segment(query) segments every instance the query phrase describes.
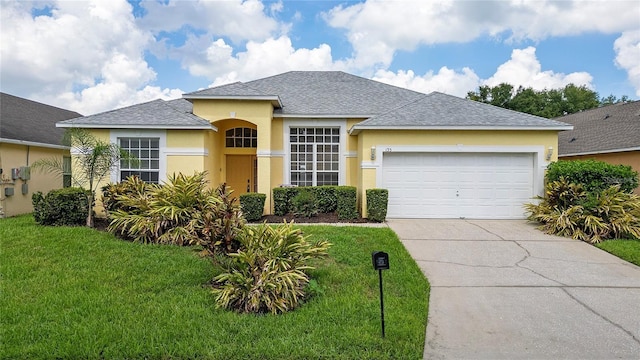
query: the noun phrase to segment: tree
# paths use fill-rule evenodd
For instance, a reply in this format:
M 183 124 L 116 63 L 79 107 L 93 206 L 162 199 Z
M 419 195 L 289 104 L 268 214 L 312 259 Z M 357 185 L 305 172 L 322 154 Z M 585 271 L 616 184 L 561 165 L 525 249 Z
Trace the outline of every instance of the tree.
M 86 226 L 93 227 L 93 206 L 95 199 L 95 194 L 98 186 L 122 160 L 137 161 L 130 153 L 122 149 L 117 145 L 98 139 L 85 129 L 77 128 L 70 128 L 65 133 L 63 143 L 71 147 L 73 163 L 73 169 L 72 182 L 77 186 L 89 190 L 87 197 L 88 212 L 86 220 Z M 61 176 L 67 171 L 61 158 L 47 158 L 35 162 L 32 166 L 35 170 L 49 171 Z
M 503 83 L 493 87 L 485 86 L 480 86 L 477 91 L 468 92 L 467 99 L 478 101 L 512 110 L 523 112 L 547 118 L 553 118 L 589 109 L 595 108 L 604 104 L 605 99 L 600 100 L 597 93 L 589 89 L 585 86 L 577 86 L 573 84 L 569 84 L 563 88 L 547 90 L 535 90 L 531 87 L 527 88 L 521 87 L 514 91 L 514 87 L 509 84 Z M 605 101 L 616 101 L 615 96 L 611 96 Z M 623 99 L 627 99 L 626 95 Z

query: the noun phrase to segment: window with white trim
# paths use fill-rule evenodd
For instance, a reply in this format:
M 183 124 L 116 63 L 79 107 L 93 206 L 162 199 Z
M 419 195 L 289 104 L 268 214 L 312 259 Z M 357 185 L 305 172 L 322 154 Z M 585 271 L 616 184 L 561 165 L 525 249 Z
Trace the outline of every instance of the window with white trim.
M 120 182 L 130 176 L 137 176 L 142 180 L 149 183 L 159 183 L 160 155 L 160 139 L 156 137 L 118 137 L 118 143 L 121 148 L 134 156 L 136 160 L 120 160 L 119 178 Z
M 72 185 L 72 164 L 71 157 L 69 156 L 63 156 L 62 169 L 63 167 L 63 187 L 71 187 Z
M 225 134 L 225 143 L 227 148 L 257 148 L 257 130 L 255 129 L 238 127 L 227 130 Z
M 290 154 L 290 167 L 291 185 L 306 186 L 338 185 L 339 179 L 340 135 L 340 127 L 291 127 L 289 132 Z

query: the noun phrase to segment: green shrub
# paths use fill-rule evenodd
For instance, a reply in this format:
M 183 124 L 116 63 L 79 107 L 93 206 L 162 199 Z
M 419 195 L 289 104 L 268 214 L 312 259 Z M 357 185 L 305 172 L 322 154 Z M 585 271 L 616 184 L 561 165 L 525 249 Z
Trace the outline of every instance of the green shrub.
M 337 213 L 338 219 L 345 220 L 349 220 L 354 219 L 358 217 L 357 206 L 357 191 L 356 187 L 348 186 L 336 186 L 337 206 Z
M 367 215 L 370 220 L 377 222 L 383 222 L 385 219 L 387 214 L 388 198 L 388 189 L 366 189 L 367 209 Z
M 570 183 L 581 184 L 587 192 L 600 192 L 614 185 L 619 185 L 621 190 L 625 192 L 632 192 L 638 185 L 638 172 L 634 171 L 630 166 L 609 164 L 601 161 L 591 160 L 583 160 L 579 161 L 560 161 L 549 164 L 546 176 L 547 181 L 556 181 L 562 178 L 567 179 Z
M 337 196 L 336 192 L 337 186 L 324 185 L 326 186 L 321 186 L 313 187 L 318 203 L 318 211 L 321 213 L 334 213 L 337 209 Z
M 109 230 L 131 240 L 146 243 L 160 243 L 182 245 L 198 244 L 204 247 L 209 254 L 213 254 L 219 249 L 232 252 L 237 246 L 235 239 L 245 223 L 242 213 L 236 199 L 231 197 L 229 188 L 224 183 L 214 190 L 208 188 L 204 173 L 197 173 L 193 176 L 173 175 L 163 186 L 148 184 L 145 192 L 124 194 L 116 196 L 116 201 L 122 207 L 111 212 Z
M 300 188 L 294 187 L 281 187 L 273 189 L 274 215 L 283 216 L 293 211 L 293 207 L 291 203 L 292 199 L 296 196 Z
M 618 185 L 610 187 L 601 192 L 589 193 L 584 190 L 581 184 L 572 184 L 562 177 L 560 180 L 548 182 L 545 188 L 545 195 L 539 204 L 526 204 L 525 208 L 530 214 L 528 219 L 542 224 L 540 228 L 547 233 L 570 237 L 592 243 L 614 238 L 631 238 L 640 239 L 640 197 L 620 190 Z
M 330 244 L 324 240 L 310 244 L 300 230 L 293 228 L 293 223 L 273 227 L 263 224 L 258 227 L 245 227 L 238 239 L 241 245 L 237 253 L 229 254 L 233 261 L 222 262 L 223 272 L 213 279 L 213 291 L 217 306 L 245 313 L 280 313 L 292 310 L 305 298 L 305 290 L 309 282 L 309 277 L 306 271 L 313 268 L 307 263 L 314 258 L 325 257 Z
M 37 192 L 32 195 L 32 202 L 34 209 L 34 218 L 37 223 L 43 225 L 63 226 L 76 225 L 85 225 L 88 208 L 87 210 L 87 198 L 90 194 L 88 190 L 75 187 L 70 187 L 51 191 L 45 196 L 40 192 Z
M 149 185 L 138 177 L 136 176 L 131 176 L 119 183 L 109 184 L 102 187 L 102 203 L 108 218 L 110 213 L 116 210 L 133 211 L 135 210 L 126 206 L 120 201 L 118 199 L 121 195 L 135 196 L 143 198 L 149 194 Z
M 244 193 L 246 194 L 241 194 L 239 198 L 242 211 L 246 220 L 251 221 L 256 221 L 261 219 L 263 214 L 265 201 L 266 201 L 266 195 L 261 193 Z
M 292 199 L 292 203 L 294 211 L 294 215 L 297 216 L 310 218 L 318 214 L 318 202 L 316 196 L 311 188 L 301 188 L 297 195 Z

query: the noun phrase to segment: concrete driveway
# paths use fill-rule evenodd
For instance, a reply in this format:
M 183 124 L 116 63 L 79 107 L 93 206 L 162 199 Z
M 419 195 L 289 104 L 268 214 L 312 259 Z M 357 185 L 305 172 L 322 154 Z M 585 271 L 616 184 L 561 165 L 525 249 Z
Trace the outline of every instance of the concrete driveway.
M 431 283 L 431 289 L 424 359 L 640 359 L 640 268 L 583 242 L 543 234 L 524 220 L 403 220 L 388 220 L 388 224 L 398 235 Z

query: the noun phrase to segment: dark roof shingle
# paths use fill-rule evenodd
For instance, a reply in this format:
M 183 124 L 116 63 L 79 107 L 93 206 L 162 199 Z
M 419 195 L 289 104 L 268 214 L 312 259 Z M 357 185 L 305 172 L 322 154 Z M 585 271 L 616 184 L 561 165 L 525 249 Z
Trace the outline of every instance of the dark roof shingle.
M 602 153 L 633 149 L 640 149 L 640 100 L 626 103 L 620 103 L 580 112 L 556 118 L 556 120 L 574 125 L 573 131 L 561 132 L 558 139 L 558 152 L 560 156 Z
M 78 113 L 4 93 L 0 93 L 0 138 L 14 140 L 55 145 L 63 145 L 62 140 L 64 133 L 64 129 L 59 129 L 54 125 L 59 121 L 82 116 Z

